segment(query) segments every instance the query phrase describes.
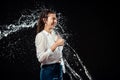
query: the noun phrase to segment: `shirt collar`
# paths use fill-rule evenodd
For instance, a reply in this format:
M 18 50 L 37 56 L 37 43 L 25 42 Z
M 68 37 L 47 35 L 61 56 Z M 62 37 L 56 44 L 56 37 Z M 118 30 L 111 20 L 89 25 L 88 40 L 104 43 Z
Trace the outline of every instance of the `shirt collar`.
M 51 34 L 44 30 L 43 29 L 43 34 L 44 32 L 47 36 L 53 34 L 53 29 L 51 33 Z
M 43 30 L 43 34 L 44 32 L 46 35 L 50 35 L 49 34 L 47 31 Z

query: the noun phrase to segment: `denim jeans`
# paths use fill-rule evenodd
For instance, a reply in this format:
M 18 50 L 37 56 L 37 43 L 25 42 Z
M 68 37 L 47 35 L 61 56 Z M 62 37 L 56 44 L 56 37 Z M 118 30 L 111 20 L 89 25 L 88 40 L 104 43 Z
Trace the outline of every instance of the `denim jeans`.
M 62 65 L 58 64 L 60 63 L 56 63 L 54 64 L 44 65 L 41 67 L 40 74 L 40 80 L 63 80 L 63 74 L 62 69 Z

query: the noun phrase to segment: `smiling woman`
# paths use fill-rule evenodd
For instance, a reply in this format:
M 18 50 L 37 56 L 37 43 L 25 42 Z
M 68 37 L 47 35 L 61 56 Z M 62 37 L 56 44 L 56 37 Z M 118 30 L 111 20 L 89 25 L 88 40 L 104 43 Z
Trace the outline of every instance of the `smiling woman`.
M 41 11 L 37 26 L 37 34 L 35 40 L 36 51 L 38 60 L 41 64 L 40 79 L 41 80 L 62 80 L 63 76 L 63 72 L 65 72 L 64 64 L 62 56 L 62 51 L 64 44 L 64 40 L 59 36 L 61 35 L 56 35 L 54 31 L 55 30 L 53 30 L 57 23 L 57 19 L 56 14 L 54 11 L 47 9 L 43 9 L 45 10 Z
M 50 75 L 44 72 L 50 68 L 46 67 L 46 63 L 52 64 L 57 62 L 60 55 L 56 53 L 58 53 L 60 48 L 62 52 L 62 47 L 64 47 L 63 52 L 63 56 L 65 64 L 65 69 L 66 73 L 64 77 L 64 73 L 63 75 L 64 80 L 80 80 L 81 78 L 84 80 L 92 80 L 88 73 L 87 68 L 94 80 L 117 80 L 118 74 L 116 74 L 118 71 L 118 62 L 116 53 L 117 35 L 117 26 L 116 22 L 118 22 L 116 18 L 118 18 L 118 10 L 116 2 L 114 7 L 113 5 L 114 1 L 110 2 L 106 2 L 102 1 L 97 2 L 94 0 L 82 0 L 79 2 L 71 0 L 72 1 L 62 0 L 19 0 L 14 1 L 8 0 L 1 0 L 0 5 L 0 64 L 1 80 L 8 80 L 7 78 L 14 80 L 39 80 L 40 76 L 39 73 L 41 67 L 41 76 L 45 75 L 43 74 Z M 65 40 L 65 43 L 63 39 L 58 40 L 65 45 L 63 45 L 56 48 L 52 46 L 57 42 L 57 38 L 54 32 L 54 27 Z M 54 7 L 55 11 L 60 13 L 60 17 L 56 17 L 56 13 L 50 10 L 49 14 L 41 10 L 44 6 L 47 8 Z M 55 68 L 54 71 L 59 75 L 60 71 L 64 70 L 61 65 L 62 64 L 57 63 L 56 66 L 52 65 L 52 70 Z M 38 20 L 37 26 L 38 26 L 37 33 L 34 26 L 37 21 Z M 36 50 L 34 45 L 35 39 L 34 41 L 36 35 L 36 41 L 39 45 L 36 44 Z M 46 47 L 45 43 L 48 41 L 49 45 Z M 38 63 L 42 63 L 40 68 Z M 41 48 L 37 50 L 37 46 Z M 37 56 L 36 58 L 36 54 L 38 54 Z M 39 46 L 44 45 L 41 47 Z M 41 14 L 38 13 L 41 12 Z M 45 32 L 45 37 L 44 35 Z M 57 74 L 52 74 L 55 75 Z

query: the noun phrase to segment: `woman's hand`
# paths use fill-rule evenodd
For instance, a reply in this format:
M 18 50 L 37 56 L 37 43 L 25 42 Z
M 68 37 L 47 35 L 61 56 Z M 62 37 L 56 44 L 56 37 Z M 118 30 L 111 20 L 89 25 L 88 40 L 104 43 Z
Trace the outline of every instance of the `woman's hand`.
M 57 39 L 56 42 L 55 42 L 57 46 L 63 46 L 65 41 L 63 40 L 65 39 L 61 39 L 63 38 L 59 35 L 57 35 Z
M 53 51 L 59 46 L 64 46 L 64 41 L 65 43 L 64 39 L 61 39 L 63 38 L 59 36 L 61 35 L 57 35 L 57 38 L 55 42 L 51 47 L 52 52 Z

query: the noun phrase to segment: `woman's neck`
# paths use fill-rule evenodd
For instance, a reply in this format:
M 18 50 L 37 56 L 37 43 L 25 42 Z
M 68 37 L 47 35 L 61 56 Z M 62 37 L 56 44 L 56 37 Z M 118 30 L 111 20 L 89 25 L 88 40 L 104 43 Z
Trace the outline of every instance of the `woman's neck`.
M 46 28 L 43 29 L 49 33 L 51 33 L 52 29 Z

